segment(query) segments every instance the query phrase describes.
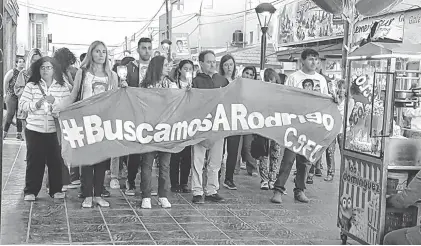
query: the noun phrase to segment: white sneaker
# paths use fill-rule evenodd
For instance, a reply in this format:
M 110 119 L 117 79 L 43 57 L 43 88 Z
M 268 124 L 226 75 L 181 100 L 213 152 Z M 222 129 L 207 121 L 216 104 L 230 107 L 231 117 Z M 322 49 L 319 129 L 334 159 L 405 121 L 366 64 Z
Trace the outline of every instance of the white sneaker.
M 80 187 L 80 184 L 72 184 L 74 183 L 67 185 L 67 189 L 75 189 Z
M 63 185 L 62 190 L 62 192 L 66 192 L 68 189 L 67 185 Z
M 158 201 L 158 205 L 159 205 L 163 208 L 171 208 L 171 204 L 168 200 L 167 198 L 163 197 L 161 198 L 159 198 Z
M 264 181 L 260 183 L 262 184 L 261 185 L 260 189 L 265 190 L 269 190 L 269 186 L 268 182 Z
M 83 202 L 82 204 L 82 208 L 92 208 L 93 206 L 93 198 L 91 197 L 86 197 Z
M 58 192 L 54 194 L 53 197 L 55 199 L 64 199 L 65 197 L 65 193 L 61 192 Z
M 108 202 L 101 197 L 95 197 L 95 203 L 99 205 L 101 207 L 108 207 L 110 206 L 109 202 Z
M 24 201 L 35 201 L 36 199 L 35 195 L 33 194 L 29 194 L 24 196 Z
M 143 198 L 142 201 L 141 208 L 146 209 L 151 209 L 151 198 Z
M 118 180 L 119 179 L 112 179 L 110 182 L 110 188 L 113 189 L 120 189 L 120 184 Z
M 81 183 L 81 181 L 80 180 L 76 180 L 70 183 L 73 185 L 80 185 Z

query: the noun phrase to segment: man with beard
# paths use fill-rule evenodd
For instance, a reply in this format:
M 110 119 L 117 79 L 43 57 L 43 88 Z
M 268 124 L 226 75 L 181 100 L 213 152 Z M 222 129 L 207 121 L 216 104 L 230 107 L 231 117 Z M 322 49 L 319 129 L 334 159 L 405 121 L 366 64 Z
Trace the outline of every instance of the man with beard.
M 126 65 L 127 69 L 127 76 L 126 80 L 129 87 L 138 87 L 144 78 L 150 61 L 153 50 L 152 49 L 152 43 L 150 38 L 142 37 L 138 42 L 137 51 L 139 55 L 139 60 L 130 62 Z M 135 186 L 135 182 L 136 176 L 138 172 L 141 159 L 141 154 L 133 154 L 128 156 L 127 167 L 128 175 L 126 183 L 126 189 L 125 194 L 129 196 L 134 196 L 136 187 Z

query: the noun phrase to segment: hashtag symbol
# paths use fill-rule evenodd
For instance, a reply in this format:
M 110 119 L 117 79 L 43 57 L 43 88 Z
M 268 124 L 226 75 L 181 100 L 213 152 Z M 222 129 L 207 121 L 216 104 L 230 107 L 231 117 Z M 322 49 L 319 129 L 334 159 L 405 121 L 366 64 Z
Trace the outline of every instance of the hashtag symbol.
M 83 127 L 79 127 L 76 122 L 74 118 L 70 120 L 70 126 L 68 120 L 64 120 L 62 121 L 63 127 L 62 131 L 63 135 L 63 138 L 69 142 L 72 149 L 77 147 L 76 143 L 80 146 L 78 147 L 83 147 L 84 145 L 83 141 L 84 137 L 83 131 Z

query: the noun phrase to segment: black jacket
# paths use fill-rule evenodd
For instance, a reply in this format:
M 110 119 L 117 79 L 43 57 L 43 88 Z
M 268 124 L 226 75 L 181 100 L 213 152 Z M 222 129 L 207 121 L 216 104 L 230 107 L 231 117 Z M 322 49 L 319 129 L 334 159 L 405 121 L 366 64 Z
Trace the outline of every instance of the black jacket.
M 139 67 L 133 62 L 131 62 L 126 65 L 127 69 L 127 76 L 126 80 L 128 84 L 129 87 L 139 87 L 140 82 L 139 79 Z
M 224 77 L 218 74 L 217 73 L 212 76 L 212 78 L 208 75 L 203 73 L 199 73 L 193 80 L 192 85 L 193 88 L 206 89 L 212 89 L 224 87 L 228 85 L 229 84 L 228 80 Z

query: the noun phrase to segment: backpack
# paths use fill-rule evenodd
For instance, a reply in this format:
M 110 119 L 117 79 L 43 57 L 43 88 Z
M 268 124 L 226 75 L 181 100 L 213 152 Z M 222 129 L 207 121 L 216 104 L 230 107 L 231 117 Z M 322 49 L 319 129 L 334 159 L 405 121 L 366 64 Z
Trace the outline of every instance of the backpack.
M 85 69 L 87 68 L 81 68 L 82 70 L 82 77 L 80 85 L 78 92 L 78 94 L 76 98 L 75 102 L 77 102 L 83 99 L 82 98 L 83 85 L 86 75 L 87 70 Z
M 261 157 L 266 156 L 268 156 L 268 150 L 269 140 L 259 135 L 253 135 L 254 138 L 251 144 L 251 154 L 253 158 L 258 159 Z

